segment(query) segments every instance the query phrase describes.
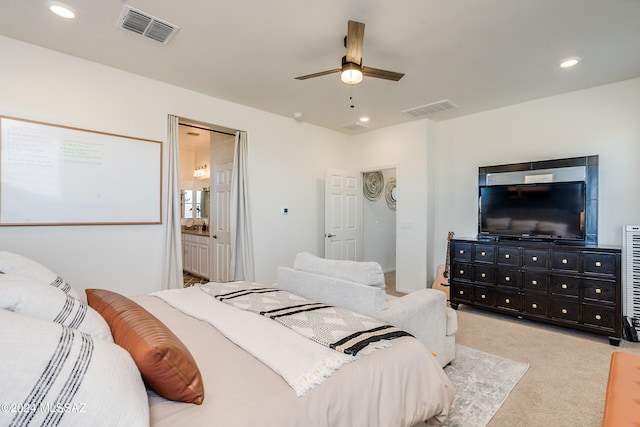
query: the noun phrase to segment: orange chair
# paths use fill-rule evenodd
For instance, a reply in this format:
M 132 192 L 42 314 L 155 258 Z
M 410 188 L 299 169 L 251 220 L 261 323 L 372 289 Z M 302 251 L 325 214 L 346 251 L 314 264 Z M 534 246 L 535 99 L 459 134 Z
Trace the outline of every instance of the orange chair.
M 602 427 L 609 427 L 640 426 L 640 356 L 632 354 L 620 352 L 614 352 L 611 358 Z

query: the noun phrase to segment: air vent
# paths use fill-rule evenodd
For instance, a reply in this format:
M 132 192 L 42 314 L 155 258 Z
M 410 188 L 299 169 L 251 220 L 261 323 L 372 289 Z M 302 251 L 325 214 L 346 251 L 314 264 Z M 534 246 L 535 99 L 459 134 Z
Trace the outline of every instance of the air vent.
M 368 129 L 368 127 L 358 122 L 353 122 L 355 123 L 351 123 L 340 126 L 344 129 L 346 129 L 352 131 L 357 131 L 361 130 Z
M 427 115 L 444 111 L 451 109 L 458 108 L 458 106 L 450 100 L 447 99 L 405 110 L 401 111 L 413 117 L 421 117 Z
M 168 43 L 175 33 L 179 30 L 178 26 L 169 23 L 139 10 L 133 8 L 129 6 L 125 6 L 118 23 L 118 27 L 128 30 L 164 44 Z

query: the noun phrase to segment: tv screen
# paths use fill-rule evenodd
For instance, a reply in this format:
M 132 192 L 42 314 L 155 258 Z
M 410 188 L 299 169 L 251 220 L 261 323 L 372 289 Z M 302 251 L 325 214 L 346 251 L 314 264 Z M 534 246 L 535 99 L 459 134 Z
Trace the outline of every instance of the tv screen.
M 563 182 L 490 186 L 480 187 L 480 204 L 479 227 L 480 235 L 487 235 L 499 237 L 535 238 L 557 240 L 585 240 L 585 209 L 586 203 L 585 182 Z

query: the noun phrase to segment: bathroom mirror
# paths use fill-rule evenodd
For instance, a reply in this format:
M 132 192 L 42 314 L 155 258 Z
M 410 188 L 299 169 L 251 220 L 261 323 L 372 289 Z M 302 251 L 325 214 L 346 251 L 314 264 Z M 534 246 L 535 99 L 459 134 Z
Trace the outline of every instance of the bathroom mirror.
M 208 187 L 204 187 L 200 190 L 181 189 L 181 206 L 182 218 L 187 219 L 208 219 L 209 215 L 210 195 L 210 191 Z

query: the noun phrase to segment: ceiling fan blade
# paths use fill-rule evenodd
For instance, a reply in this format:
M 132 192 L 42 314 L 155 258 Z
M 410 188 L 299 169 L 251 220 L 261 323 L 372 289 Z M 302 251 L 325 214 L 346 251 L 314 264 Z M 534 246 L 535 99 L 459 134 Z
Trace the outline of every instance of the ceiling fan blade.
M 399 81 L 404 75 L 403 73 L 399 73 L 380 69 L 370 67 L 362 66 L 362 72 L 364 76 L 384 79 L 388 80 Z
M 362 53 L 365 23 L 348 20 L 348 30 L 346 42 L 346 61 L 360 65 L 362 60 Z
M 341 69 L 337 68 L 339 69 L 333 69 L 306 75 L 295 77 L 295 79 L 301 80 L 305 80 L 311 78 L 318 77 L 330 74 L 336 73 L 341 71 Z

